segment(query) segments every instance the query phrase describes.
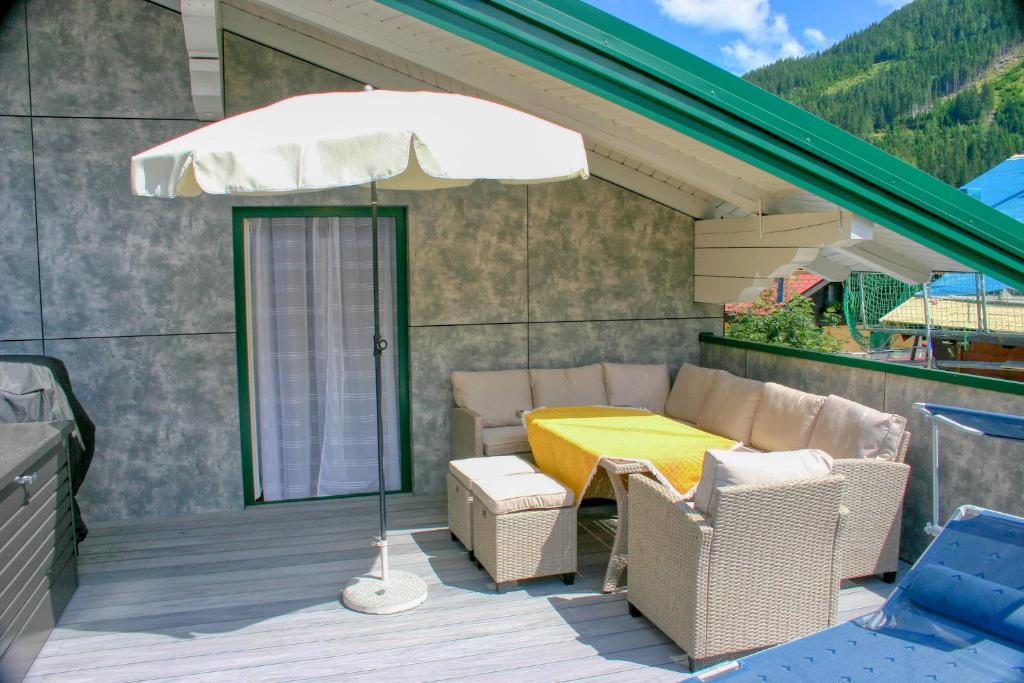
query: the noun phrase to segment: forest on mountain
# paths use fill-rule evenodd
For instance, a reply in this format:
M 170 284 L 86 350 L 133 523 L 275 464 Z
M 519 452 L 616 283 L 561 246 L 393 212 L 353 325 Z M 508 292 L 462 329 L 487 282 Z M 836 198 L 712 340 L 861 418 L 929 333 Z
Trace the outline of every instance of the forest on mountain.
M 876 23 L 817 54 L 780 61 L 745 74 L 748 80 L 824 118 L 953 185 L 961 185 L 1015 153 L 1024 153 L 1024 2 L 1020 0 L 916 0 Z

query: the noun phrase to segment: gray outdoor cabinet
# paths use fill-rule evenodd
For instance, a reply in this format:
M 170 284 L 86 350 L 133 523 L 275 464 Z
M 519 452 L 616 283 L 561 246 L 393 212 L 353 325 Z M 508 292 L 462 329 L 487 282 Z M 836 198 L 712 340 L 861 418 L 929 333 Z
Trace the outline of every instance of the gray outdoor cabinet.
M 77 587 L 73 511 L 69 471 L 68 440 L 73 424 L 69 422 L 0 424 L 0 682 L 13 683 L 22 680 Z

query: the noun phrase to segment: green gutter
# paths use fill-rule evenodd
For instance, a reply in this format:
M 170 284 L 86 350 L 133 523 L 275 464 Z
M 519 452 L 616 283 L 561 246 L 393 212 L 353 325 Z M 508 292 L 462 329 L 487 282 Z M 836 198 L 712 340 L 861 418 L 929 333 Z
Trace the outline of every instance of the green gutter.
M 843 366 L 959 386 L 1024 396 L 1024 382 L 952 372 L 948 371 L 867 359 L 845 355 L 811 351 L 714 335 L 710 333 L 700 333 L 699 338 L 700 343 L 730 347 L 811 361 Z
M 665 42 L 577 0 L 382 0 L 381 2 L 559 78 L 707 144 L 870 219 L 959 262 L 1024 289 L 1024 244 L 1021 224 L 823 120 Z

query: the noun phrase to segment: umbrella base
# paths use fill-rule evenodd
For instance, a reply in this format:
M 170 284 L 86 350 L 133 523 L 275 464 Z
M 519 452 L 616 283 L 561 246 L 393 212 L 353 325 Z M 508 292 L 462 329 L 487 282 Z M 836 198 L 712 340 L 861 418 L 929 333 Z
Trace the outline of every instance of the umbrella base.
M 423 603 L 427 596 L 427 585 L 420 577 L 408 572 L 397 570 L 390 570 L 386 582 L 379 577 L 367 576 L 355 577 L 342 592 L 343 603 L 348 608 L 361 613 L 384 615 L 398 613 L 412 609 Z

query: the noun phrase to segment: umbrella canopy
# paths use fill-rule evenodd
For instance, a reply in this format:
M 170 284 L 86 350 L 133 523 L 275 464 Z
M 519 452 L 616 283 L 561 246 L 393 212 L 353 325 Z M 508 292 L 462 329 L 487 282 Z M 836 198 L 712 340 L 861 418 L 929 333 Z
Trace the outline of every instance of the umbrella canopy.
M 136 195 L 160 197 L 188 197 L 203 194 L 282 194 L 360 185 L 376 181 L 381 189 L 421 190 L 465 186 L 481 178 L 513 183 L 537 183 L 589 177 L 581 134 L 496 103 L 454 94 L 373 90 L 296 96 L 266 107 L 216 122 L 134 156 L 131 161 L 131 186 Z

